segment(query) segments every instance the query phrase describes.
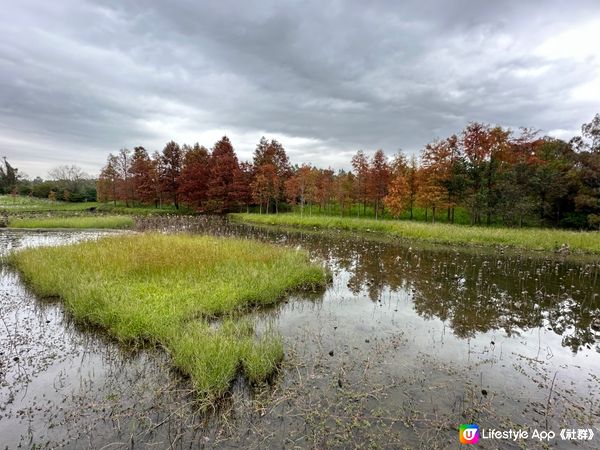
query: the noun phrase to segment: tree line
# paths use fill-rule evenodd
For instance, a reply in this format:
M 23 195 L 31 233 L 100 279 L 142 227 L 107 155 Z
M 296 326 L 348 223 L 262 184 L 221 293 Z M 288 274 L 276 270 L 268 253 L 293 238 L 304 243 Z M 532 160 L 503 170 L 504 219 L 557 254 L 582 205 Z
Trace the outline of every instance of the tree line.
M 97 188 L 99 201 L 123 202 L 128 206 L 139 204 L 159 206 L 171 204 L 178 208 L 182 203 L 198 212 L 215 213 L 246 210 L 251 207 L 262 213 L 274 213 L 293 207 L 303 214 L 334 211 L 339 215 L 412 217 L 418 207 L 426 221 L 434 222 L 443 215 L 447 222 L 453 222 L 458 208 L 467 213 L 471 224 L 501 224 L 515 226 L 538 224 L 575 228 L 597 228 L 600 223 L 600 114 L 589 123 L 583 125 L 581 135 L 567 141 L 540 135 L 535 130 L 523 129 L 516 133 L 509 129 L 475 122 L 469 124 L 460 133 L 428 143 L 418 156 L 410 157 L 400 151 L 390 158 L 380 149 L 370 157 L 360 150 L 351 159 L 352 171 L 324 169 L 308 164 L 292 166 L 282 144 L 274 139 L 261 138 L 250 162 L 240 162 L 229 139 L 223 136 L 210 150 L 200 144 L 179 146 L 175 141 L 168 142 L 163 150 L 150 155 L 144 147 L 137 147 L 132 151 L 123 148 L 117 154 L 110 154 L 98 180 Z
M 8 169 L 3 170 L 0 167 L 0 193 L 27 196 L 39 198 L 47 198 L 53 201 L 80 202 L 96 201 L 96 186 L 97 180 L 91 177 L 76 165 L 61 165 L 50 170 L 48 174 L 48 179 L 44 179 L 37 177 L 31 180 L 24 176 L 19 175 L 17 169 L 12 169 L 14 176 L 5 178 L 4 173 L 10 173 Z M 10 166 L 6 160 L 5 165 Z

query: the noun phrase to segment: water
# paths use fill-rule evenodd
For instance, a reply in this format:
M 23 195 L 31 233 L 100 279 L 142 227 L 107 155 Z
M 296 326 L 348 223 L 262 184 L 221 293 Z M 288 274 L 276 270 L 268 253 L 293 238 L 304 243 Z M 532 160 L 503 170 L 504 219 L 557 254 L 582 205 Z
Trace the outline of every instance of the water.
M 298 233 L 176 218 L 150 220 L 139 227 L 246 236 L 304 249 L 331 269 L 334 281 L 322 292 L 293 294 L 277 307 L 255 313 L 258 324 L 275 326 L 285 338 L 286 357 L 282 372 L 269 387 L 250 387 L 240 378 L 216 412 L 200 414 L 188 381 L 170 369 L 168 357 L 159 349 L 123 349 L 99 331 L 79 328 L 58 303 L 35 298 L 6 266 L 0 274 L 1 323 L 0 328 L 0 448 L 58 447 L 75 448 L 240 448 L 372 448 L 458 448 L 457 425 L 475 422 L 481 427 L 503 429 L 524 427 L 530 429 L 592 428 L 600 436 L 600 305 L 597 261 L 566 260 L 525 253 L 502 254 L 492 250 L 426 247 L 411 244 L 329 235 Z M 30 245 L 54 245 L 100 236 L 96 232 L 48 233 L 3 231 L 0 235 L 1 252 Z M 599 448 L 597 439 L 576 445 L 554 440 L 549 446 L 561 448 Z M 505 441 L 483 441 L 483 448 L 519 448 L 518 444 Z M 544 448 L 537 440 L 520 443 L 527 448 Z

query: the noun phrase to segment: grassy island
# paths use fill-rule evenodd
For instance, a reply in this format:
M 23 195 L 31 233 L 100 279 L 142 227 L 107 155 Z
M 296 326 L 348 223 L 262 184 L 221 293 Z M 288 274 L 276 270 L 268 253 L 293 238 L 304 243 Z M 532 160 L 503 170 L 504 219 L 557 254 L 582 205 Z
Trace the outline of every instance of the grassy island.
M 267 333 L 258 338 L 251 322 L 243 317 L 245 311 L 254 306 L 262 306 L 276 303 L 287 290 L 324 285 L 326 278 L 325 269 L 311 262 L 306 253 L 250 240 L 184 235 L 138 234 L 103 238 L 73 245 L 24 249 L 13 254 L 10 260 L 36 294 L 47 297 L 60 297 L 77 320 L 104 328 L 117 339 L 125 342 L 158 344 L 169 351 L 176 366 L 191 377 L 200 397 L 210 400 L 222 395 L 240 370 L 253 382 L 264 380 L 272 374 L 283 355 L 282 341 L 273 333 Z

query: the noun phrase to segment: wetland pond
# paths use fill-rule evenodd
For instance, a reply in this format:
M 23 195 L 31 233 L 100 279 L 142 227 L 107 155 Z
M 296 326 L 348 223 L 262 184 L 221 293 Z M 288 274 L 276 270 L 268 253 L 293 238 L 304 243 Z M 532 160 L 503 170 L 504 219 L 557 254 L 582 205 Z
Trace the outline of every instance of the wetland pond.
M 459 448 L 457 430 L 460 423 L 477 423 L 480 428 L 510 429 L 517 428 L 559 431 L 563 428 L 592 428 L 597 436 L 591 441 L 479 441 L 482 448 L 600 448 L 600 262 L 596 259 L 578 260 L 549 255 L 470 248 L 426 246 L 331 233 L 305 233 L 186 218 L 159 219 L 138 223 L 138 228 L 245 236 L 304 249 L 330 269 L 334 278 L 324 291 L 289 295 L 276 307 L 252 313 L 260 329 L 273 328 L 283 335 L 286 356 L 280 372 L 269 386 L 249 386 L 242 378 L 235 381 L 228 395 L 214 411 L 200 413 L 190 382 L 171 368 L 167 354 L 159 348 L 133 349 L 119 345 L 100 331 L 79 326 L 62 308 L 60 301 L 35 298 L 13 270 L 3 264 L 0 275 L 0 449 L 27 448 L 119 449 L 144 448 Z M 28 246 L 57 245 L 101 237 L 112 232 L 64 231 L 4 231 L 0 231 L 0 253 Z

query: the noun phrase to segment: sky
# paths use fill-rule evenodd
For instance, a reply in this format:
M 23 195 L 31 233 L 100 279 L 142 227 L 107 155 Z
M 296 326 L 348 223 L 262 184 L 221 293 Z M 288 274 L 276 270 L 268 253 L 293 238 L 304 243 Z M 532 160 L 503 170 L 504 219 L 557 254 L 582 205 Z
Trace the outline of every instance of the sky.
M 293 164 L 311 163 L 320 167 L 347 168 L 356 150 L 416 153 L 432 140 L 460 132 L 470 120 L 513 128 L 530 127 L 559 138 L 571 139 L 600 109 L 600 5 L 597 0 L 559 1 L 404 0 L 376 1 L 146 1 L 21 0 L 3 3 L 0 18 L 0 154 L 29 177 L 46 177 L 49 170 L 61 164 L 76 164 L 92 175 L 97 175 L 109 152 L 141 145 L 150 151 L 161 150 L 168 140 L 211 147 L 224 133 L 229 136 L 241 160 L 248 160 L 262 135 L 282 141 Z

